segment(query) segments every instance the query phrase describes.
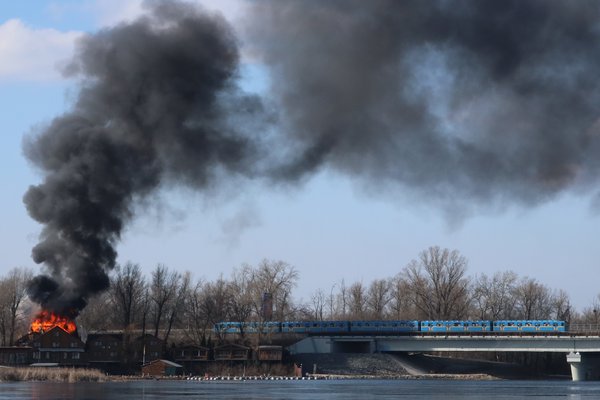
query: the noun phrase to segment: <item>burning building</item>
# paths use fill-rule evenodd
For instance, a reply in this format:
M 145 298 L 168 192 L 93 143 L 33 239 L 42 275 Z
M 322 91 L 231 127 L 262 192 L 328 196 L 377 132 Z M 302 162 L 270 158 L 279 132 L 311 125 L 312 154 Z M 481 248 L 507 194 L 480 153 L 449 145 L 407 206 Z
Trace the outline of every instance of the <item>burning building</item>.
M 18 340 L 19 348 L 27 347 L 31 348 L 31 359 L 32 365 L 80 366 L 88 365 L 85 356 L 85 346 L 75 331 L 69 332 L 63 328 L 64 324 L 60 323 L 45 329 L 41 329 L 37 331 L 32 331 Z

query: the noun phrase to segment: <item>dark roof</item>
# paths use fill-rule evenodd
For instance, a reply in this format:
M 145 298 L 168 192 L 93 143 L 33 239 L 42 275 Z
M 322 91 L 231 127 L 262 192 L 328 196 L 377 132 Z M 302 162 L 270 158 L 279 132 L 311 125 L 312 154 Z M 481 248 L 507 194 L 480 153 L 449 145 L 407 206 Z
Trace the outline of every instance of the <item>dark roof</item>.
M 167 360 L 162 359 L 158 359 L 149 362 L 143 365 L 143 367 L 157 363 L 163 363 L 167 365 L 168 366 L 170 366 L 178 368 L 183 368 L 183 366 L 174 362 Z
M 246 350 L 250 350 L 250 348 L 249 347 L 237 344 L 224 344 L 226 345 L 217 346 L 216 345 L 215 350 L 219 349 L 234 348 L 242 349 Z

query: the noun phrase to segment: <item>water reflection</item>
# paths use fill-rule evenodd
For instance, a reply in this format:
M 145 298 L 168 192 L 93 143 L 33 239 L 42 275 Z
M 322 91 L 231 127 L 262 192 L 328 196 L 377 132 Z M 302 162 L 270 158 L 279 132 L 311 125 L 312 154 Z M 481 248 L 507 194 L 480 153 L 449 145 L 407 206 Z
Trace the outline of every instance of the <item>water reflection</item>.
M 30 384 L 31 388 L 31 393 L 29 398 L 33 400 L 73 399 L 77 399 L 77 389 L 78 385 L 73 383 L 57 383 L 37 382 L 33 382 Z
M 64 384 L 37 382 L 11 383 L 0 383 L 0 399 L 54 400 L 97 399 L 125 400 L 138 399 L 150 400 L 159 399 L 212 399 L 243 400 L 264 399 L 268 400 L 283 399 L 289 400 L 328 399 L 360 400 L 367 399 L 407 399 L 481 400 L 512 400 L 531 397 L 576 400 L 600 399 L 600 382 L 589 382 L 575 383 L 567 381 L 452 381 L 430 380 L 356 380 L 354 381 L 263 381 L 241 382 L 151 381 Z

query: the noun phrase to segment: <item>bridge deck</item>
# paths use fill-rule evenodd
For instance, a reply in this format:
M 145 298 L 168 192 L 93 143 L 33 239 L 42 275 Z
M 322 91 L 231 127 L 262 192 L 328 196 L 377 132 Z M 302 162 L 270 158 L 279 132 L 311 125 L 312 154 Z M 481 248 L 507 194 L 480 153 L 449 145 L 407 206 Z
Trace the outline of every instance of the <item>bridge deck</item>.
M 490 351 L 521 352 L 600 352 L 600 336 L 320 336 L 308 337 L 289 347 L 291 354 L 308 353 L 327 353 L 350 352 L 354 349 L 360 352 L 482 352 Z

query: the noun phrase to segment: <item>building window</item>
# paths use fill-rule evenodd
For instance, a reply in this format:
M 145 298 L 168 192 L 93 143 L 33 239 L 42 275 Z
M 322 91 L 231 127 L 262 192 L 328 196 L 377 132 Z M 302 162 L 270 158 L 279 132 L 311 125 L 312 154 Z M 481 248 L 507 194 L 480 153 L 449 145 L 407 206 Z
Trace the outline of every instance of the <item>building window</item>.
M 73 353 L 72 358 L 74 359 L 78 359 L 80 358 L 80 354 L 78 352 L 74 352 L 76 353 Z

